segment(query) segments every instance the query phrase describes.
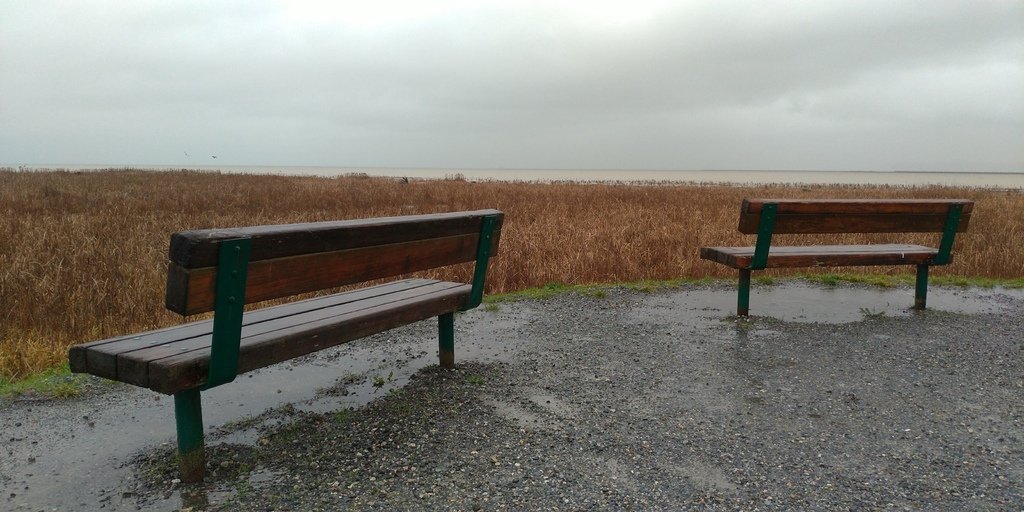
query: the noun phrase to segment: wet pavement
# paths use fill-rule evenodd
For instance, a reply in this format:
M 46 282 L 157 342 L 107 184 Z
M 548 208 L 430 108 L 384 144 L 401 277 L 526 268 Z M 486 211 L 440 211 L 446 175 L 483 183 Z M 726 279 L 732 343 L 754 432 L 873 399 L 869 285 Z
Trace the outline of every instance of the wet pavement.
M 209 491 L 180 486 L 158 497 L 138 495 L 139 456 L 174 445 L 173 399 L 131 386 L 104 384 L 97 379 L 83 397 L 67 400 L 21 399 L 0 401 L 0 430 L 3 444 L 0 460 L 0 508 L 14 510 L 137 510 L 141 503 L 146 509 L 175 510 L 184 507 L 206 508 L 232 498 L 231 490 Z M 427 321 L 241 376 L 237 381 L 202 394 L 208 444 L 257 444 L 260 431 L 280 420 L 266 411 L 283 408 L 320 413 L 360 407 L 407 384 L 412 376 L 425 367 L 436 364 L 436 324 Z M 698 286 L 650 293 L 622 292 L 617 301 L 628 303 L 622 321 L 662 328 L 680 339 L 733 345 L 751 340 L 770 340 L 788 336 L 787 323 L 858 324 L 881 318 L 912 317 L 913 289 L 884 289 L 846 285 L 831 287 L 797 282 L 752 288 L 750 314 L 779 322 L 755 322 L 753 329 L 720 329 L 735 311 L 736 292 L 728 285 Z M 522 329 L 548 313 L 544 302 L 528 301 L 497 306 L 500 313 L 482 308 L 457 316 L 456 325 L 456 360 L 486 363 L 509 361 L 538 347 L 537 333 Z M 930 311 L 993 317 L 1021 309 L 1024 291 L 932 287 L 928 298 Z M 685 472 L 680 476 L 728 491 L 733 484 L 715 471 Z M 538 419 L 526 411 L 495 401 L 498 414 L 527 425 Z M 572 415 L 573 405 L 550 394 L 533 397 L 563 415 Z M 253 480 L 278 478 L 274 473 L 254 473 Z M 886 331 L 873 334 L 881 339 L 893 333 Z M 659 399 L 658 390 L 652 390 L 652 399 Z M 601 297 L 592 300 L 600 309 Z M 548 335 L 560 336 L 555 328 Z

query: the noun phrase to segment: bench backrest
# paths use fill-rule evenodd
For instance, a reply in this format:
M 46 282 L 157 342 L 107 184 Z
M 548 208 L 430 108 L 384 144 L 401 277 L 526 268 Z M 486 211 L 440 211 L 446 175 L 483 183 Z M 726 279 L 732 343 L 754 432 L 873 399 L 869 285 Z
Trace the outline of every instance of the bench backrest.
M 482 229 L 493 227 L 487 251 L 496 255 L 504 214 L 496 209 L 464 212 L 327 222 L 188 231 L 173 234 L 170 243 L 166 307 L 184 316 L 217 309 L 218 266 L 241 273 L 245 304 L 393 276 L 421 270 L 477 260 Z
M 955 228 L 958 232 L 966 231 L 974 208 L 974 201 L 958 199 L 929 199 L 907 200 L 872 199 L 851 200 L 745 199 L 739 212 L 739 232 L 757 234 L 766 205 L 776 204 L 772 232 L 779 233 L 879 232 L 945 232 L 951 206 L 958 205 L 961 209 Z
M 824 200 L 789 199 L 745 199 L 742 204 L 738 230 L 746 234 L 758 234 L 762 224 L 762 215 L 772 210 L 764 205 L 775 205 L 772 232 L 776 234 L 853 233 L 946 232 L 951 211 L 958 206 L 960 210 L 954 229 L 958 232 L 966 232 L 973 207 L 973 201 L 961 199 L 924 199 L 904 200 L 882 199 L 846 199 Z
M 788 199 L 744 199 L 741 208 L 738 230 L 744 234 L 758 234 L 751 269 L 764 269 L 767 263 L 773 234 L 938 232 L 942 234 L 937 256 L 933 260 L 935 264 L 949 264 L 955 233 L 967 230 L 973 207 L 973 201 L 961 199 L 840 199 L 826 200 Z

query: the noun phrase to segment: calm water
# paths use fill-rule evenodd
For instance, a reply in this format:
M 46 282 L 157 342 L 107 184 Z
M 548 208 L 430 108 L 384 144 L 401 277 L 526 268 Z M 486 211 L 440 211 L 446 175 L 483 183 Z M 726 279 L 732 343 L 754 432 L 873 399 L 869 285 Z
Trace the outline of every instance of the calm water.
M 935 185 L 1008 189 L 1024 189 L 1024 172 L 1014 173 L 890 172 L 840 171 L 744 171 L 740 170 L 716 171 L 596 170 L 481 169 L 431 169 L 413 168 L 258 166 L 194 166 L 189 169 L 234 173 L 247 173 L 293 175 L 337 176 L 360 173 L 372 176 L 403 177 L 425 179 L 440 179 L 460 175 L 469 180 L 613 182 L 677 182 L 749 184 L 781 183 L 788 184 L 850 184 L 916 186 Z M 112 166 L 82 165 L 34 165 L 21 168 L 32 169 L 75 169 L 90 170 L 108 168 Z M 181 166 L 147 166 L 137 168 L 160 170 L 182 169 Z

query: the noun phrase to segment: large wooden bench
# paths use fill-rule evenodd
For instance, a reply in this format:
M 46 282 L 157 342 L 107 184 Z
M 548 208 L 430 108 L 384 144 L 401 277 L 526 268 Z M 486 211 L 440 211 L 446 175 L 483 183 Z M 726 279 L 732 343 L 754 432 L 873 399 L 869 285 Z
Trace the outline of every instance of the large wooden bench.
M 174 395 L 180 468 L 183 481 L 201 481 L 206 470 L 200 391 L 232 381 L 236 375 L 437 315 L 439 323 L 439 357 L 442 367 L 454 366 L 454 312 L 476 307 L 481 302 L 489 257 L 496 254 L 504 214 L 496 209 L 465 212 L 315 223 L 177 232 L 171 236 L 165 304 L 169 310 L 185 315 L 214 311 L 213 319 L 74 346 L 69 351 L 70 368 L 73 372 L 88 373 Z M 425 279 L 408 279 L 244 312 L 243 305 L 470 261 L 476 264 L 471 284 Z
M 700 249 L 700 258 L 717 262 L 739 270 L 737 316 L 747 316 L 749 309 L 749 291 L 751 271 L 779 267 L 821 267 L 887 265 L 917 265 L 915 308 L 925 309 L 929 266 L 950 264 L 955 233 L 967 230 L 973 206 L 973 201 L 958 199 L 927 199 L 911 200 L 865 199 L 815 200 L 799 199 L 744 199 L 740 210 L 739 231 L 745 234 L 757 234 L 756 245 L 751 247 L 705 247 Z M 773 234 L 872 233 L 906 233 L 910 232 L 936 232 L 942 234 L 937 248 L 905 244 L 783 246 L 772 246 Z

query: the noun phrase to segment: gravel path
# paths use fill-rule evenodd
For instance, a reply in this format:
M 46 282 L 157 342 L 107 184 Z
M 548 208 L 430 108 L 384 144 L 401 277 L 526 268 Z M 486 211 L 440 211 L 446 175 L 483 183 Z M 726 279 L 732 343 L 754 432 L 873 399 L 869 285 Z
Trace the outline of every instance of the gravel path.
M 679 312 L 672 293 L 612 292 L 607 297 L 564 296 L 548 302 L 506 306 L 536 310 L 514 333 L 525 345 L 513 361 L 486 364 L 462 363 L 456 372 L 428 366 L 407 385 L 359 410 L 325 414 L 290 414 L 280 425 L 263 430 L 255 448 L 222 447 L 213 459 L 230 460 L 211 484 L 236 488 L 238 493 L 219 505 L 227 510 L 428 509 L 432 510 L 733 509 L 1021 509 L 1024 501 L 1024 394 L 1021 301 L 1005 299 L 1005 313 L 964 315 L 931 311 L 898 319 L 865 310 L 863 321 L 840 324 L 795 323 L 756 317 L 750 322 L 708 317 L 698 322 Z
M 499 342 L 516 344 L 502 357 L 461 360 L 456 371 L 426 365 L 402 387 L 388 383 L 368 406 L 318 413 L 283 405 L 247 421 L 221 427 L 209 455 L 212 467 L 207 483 L 193 487 L 177 484 L 168 447 L 144 451 L 132 464 L 138 475 L 126 491 L 145 509 L 166 506 L 168 496 L 179 496 L 187 508 L 225 510 L 758 510 L 795 509 L 1024 510 L 1024 304 L 1022 294 L 985 293 L 986 312 L 955 313 L 932 310 L 911 314 L 883 305 L 861 308 L 854 322 L 814 323 L 755 317 L 748 321 L 725 318 L 726 310 L 707 306 L 701 296 L 733 297 L 729 286 L 714 286 L 648 293 L 615 289 L 600 297 L 567 294 L 551 300 L 500 305 L 496 311 L 475 311 L 456 321 L 457 341 L 488 329 L 502 332 Z M 419 325 L 393 334 L 400 340 L 430 338 L 433 325 Z M 319 393 L 344 395 L 354 383 L 349 379 Z M 815 308 L 849 308 L 849 303 L 815 304 Z M 876 290 L 846 287 L 854 294 L 879 294 Z M 774 307 L 754 297 L 760 312 Z M 980 292 L 959 292 L 967 303 Z M 913 293 L 902 289 L 897 296 L 910 301 Z

